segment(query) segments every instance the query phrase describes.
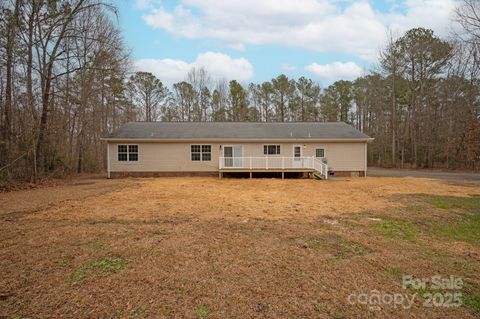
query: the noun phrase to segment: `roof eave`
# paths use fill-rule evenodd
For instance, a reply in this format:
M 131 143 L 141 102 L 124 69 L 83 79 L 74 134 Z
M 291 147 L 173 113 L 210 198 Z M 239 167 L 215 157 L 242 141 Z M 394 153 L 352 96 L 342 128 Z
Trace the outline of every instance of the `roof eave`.
M 367 142 L 367 143 L 371 142 L 375 139 L 368 137 L 356 138 L 297 138 L 281 139 L 277 138 L 273 139 L 257 138 L 200 138 L 181 138 L 183 139 L 175 138 L 127 138 L 109 137 L 101 138 L 101 140 L 109 142 L 164 142 L 168 143 L 177 142 L 196 142 L 200 141 L 211 142 Z

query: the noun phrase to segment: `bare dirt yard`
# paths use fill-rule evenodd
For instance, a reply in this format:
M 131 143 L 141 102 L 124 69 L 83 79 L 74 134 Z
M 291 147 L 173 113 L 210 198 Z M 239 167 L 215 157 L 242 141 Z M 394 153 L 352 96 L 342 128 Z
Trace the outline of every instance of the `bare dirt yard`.
M 409 177 L 368 177 L 324 181 L 300 179 L 253 179 L 173 178 L 108 180 L 101 178 L 76 179 L 62 185 L 0 194 L 0 318 L 474 318 L 480 315 L 480 181 L 455 182 Z M 419 280 L 434 277 L 462 279 L 460 286 L 435 288 L 427 279 L 425 286 L 401 285 L 404 274 Z

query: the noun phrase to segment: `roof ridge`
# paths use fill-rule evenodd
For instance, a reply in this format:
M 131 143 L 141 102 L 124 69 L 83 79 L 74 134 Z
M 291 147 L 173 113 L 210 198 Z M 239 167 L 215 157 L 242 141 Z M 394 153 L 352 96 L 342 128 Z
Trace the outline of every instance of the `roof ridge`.
M 185 139 L 190 138 L 243 139 L 253 140 L 270 139 L 312 139 L 343 139 L 364 140 L 370 137 L 346 122 L 225 122 L 155 122 L 137 121 L 127 123 L 120 127 L 112 133 L 108 135 L 108 138 L 143 139 Z
M 345 124 L 351 126 L 351 125 L 345 122 L 341 121 L 336 122 L 328 121 L 330 122 L 312 121 L 300 121 L 278 122 L 265 122 L 257 121 L 253 122 L 249 121 L 131 121 L 124 124 L 138 123 L 149 124 Z

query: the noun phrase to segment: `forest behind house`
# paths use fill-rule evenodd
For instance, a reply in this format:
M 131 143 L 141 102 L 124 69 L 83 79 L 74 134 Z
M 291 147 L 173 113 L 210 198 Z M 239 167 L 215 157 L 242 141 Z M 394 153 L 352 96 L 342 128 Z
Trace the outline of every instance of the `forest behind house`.
M 480 4 L 474 0 L 463 0 L 452 17 L 452 35 L 448 38 L 440 38 L 428 29 L 416 28 L 397 35 L 392 30 L 387 44 L 379 53 L 377 66 L 353 81 L 338 81 L 326 87 L 306 77 L 295 79 L 282 75 L 262 83 L 243 83 L 212 78 L 206 69 L 191 69 L 184 81 L 167 86 L 152 73 L 134 71 L 129 52 L 119 28 L 114 4 L 97 0 L 67 0 L 57 1 L 35 0 L 7 0 L 0 5 L 0 180 L 9 181 L 18 180 L 35 181 L 41 178 L 104 170 L 106 166 L 106 144 L 99 139 L 128 121 L 250 121 L 273 122 L 302 121 L 345 121 L 374 138 L 368 152 L 369 165 L 396 167 L 480 169 Z

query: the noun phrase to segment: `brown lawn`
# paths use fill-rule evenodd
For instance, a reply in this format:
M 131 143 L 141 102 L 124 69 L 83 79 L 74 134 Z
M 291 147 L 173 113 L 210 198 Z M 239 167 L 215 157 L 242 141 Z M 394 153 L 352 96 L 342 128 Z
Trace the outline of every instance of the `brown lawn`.
M 106 179 L 76 179 L 64 185 L 0 194 L 0 318 L 303 318 L 473 318 L 480 313 L 480 184 L 453 183 L 417 178 L 366 178 L 325 181 L 297 179 L 222 179 L 210 178 Z M 427 278 L 437 274 L 446 277 L 452 275 L 462 278 L 462 307 L 425 307 L 426 294 L 438 292 L 444 296 L 456 291 L 403 289 L 401 275 Z M 402 294 L 415 299 L 410 310 L 391 304 L 350 304 L 349 295 L 373 292 Z

